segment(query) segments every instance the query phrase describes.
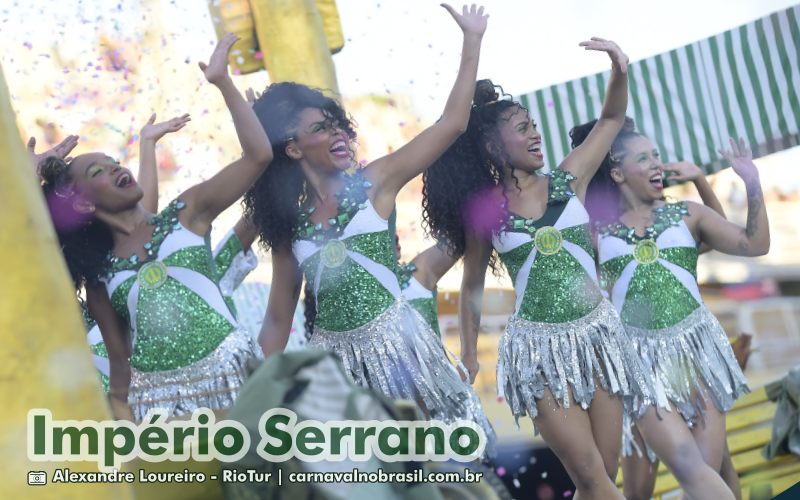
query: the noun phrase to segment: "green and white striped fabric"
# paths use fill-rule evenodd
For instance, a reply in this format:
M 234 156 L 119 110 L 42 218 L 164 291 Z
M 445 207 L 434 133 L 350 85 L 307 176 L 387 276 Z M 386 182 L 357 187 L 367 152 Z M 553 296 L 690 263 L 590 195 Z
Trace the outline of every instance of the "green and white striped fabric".
M 795 6 L 723 33 L 629 65 L 630 97 L 628 115 L 634 118 L 637 128 L 653 140 L 661 152 L 664 161 L 690 160 L 711 172 L 722 168 L 717 148 L 728 145 L 728 137 L 745 137 L 757 157 L 800 144 L 800 27 L 800 6 Z M 598 117 L 610 72 L 604 72 L 548 87 L 520 96 L 520 100 L 539 124 L 548 166 L 557 166 L 570 151 L 569 128 Z

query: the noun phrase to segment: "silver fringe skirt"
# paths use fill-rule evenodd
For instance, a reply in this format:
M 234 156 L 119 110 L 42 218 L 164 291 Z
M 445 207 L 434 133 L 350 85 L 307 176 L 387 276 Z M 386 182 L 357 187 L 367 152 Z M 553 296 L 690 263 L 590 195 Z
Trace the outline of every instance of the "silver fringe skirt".
M 729 411 L 736 399 L 749 391 L 745 377 L 736 360 L 727 336 L 716 318 L 702 305 L 674 326 L 658 330 L 650 330 L 633 327 L 626 327 L 634 349 L 641 358 L 654 382 L 654 400 L 648 401 L 636 400 L 632 408 L 632 416 L 639 419 L 651 405 L 655 405 L 657 410 L 664 409 L 668 411 L 672 403 L 690 427 L 703 418 L 707 403 L 701 390 L 706 390 L 716 408 L 723 413 Z M 631 440 L 630 426 L 625 424 L 623 438 L 623 452 L 628 456 L 636 446 Z
M 325 349 L 333 352 L 341 358 L 346 372 L 355 383 L 375 390 L 391 399 L 403 399 L 423 403 L 430 419 L 452 422 L 460 419 L 473 421 L 483 428 L 487 438 L 486 456 L 493 456 L 496 436 L 484 413 L 478 396 L 469 384 L 461 379 L 440 339 L 420 315 L 404 299 L 400 299 L 370 322 L 353 330 L 340 332 L 315 327 L 307 347 Z M 467 373 L 457 358 L 451 354 L 453 361 Z
M 148 372 L 137 370 L 131 366 L 131 380 L 128 397 L 128 403 L 137 422 L 142 421 L 149 410 L 157 408 L 165 409 L 170 417 L 188 415 L 198 408 L 207 408 L 218 410 L 229 408 L 233 403 L 246 379 L 263 359 L 261 350 L 252 337 L 246 332 L 237 329 L 231 332 L 219 346 L 206 357 L 188 366 L 172 370 Z
M 622 396 L 629 407 L 634 398 L 650 401 L 652 384 L 631 346 L 615 308 L 604 298 L 594 311 L 582 318 L 564 323 L 532 322 L 514 315 L 510 318 L 499 344 L 497 372 L 498 395 L 505 398 L 516 420 L 525 415 L 535 418 L 538 413 L 536 401 L 543 398 L 545 389 L 549 389 L 555 401 L 567 409 L 570 404 L 570 395 L 584 410 L 590 406 L 595 390 L 595 378 L 606 392 Z

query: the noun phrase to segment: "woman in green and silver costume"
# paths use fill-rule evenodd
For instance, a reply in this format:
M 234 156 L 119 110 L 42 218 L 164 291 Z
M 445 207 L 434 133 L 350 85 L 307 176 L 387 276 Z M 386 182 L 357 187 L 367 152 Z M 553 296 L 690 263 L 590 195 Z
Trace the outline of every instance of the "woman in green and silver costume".
M 257 267 L 258 262 L 254 252 L 250 248 L 255 237 L 255 230 L 248 226 L 246 221 L 243 217 L 237 223 L 234 228 L 230 229 L 216 246 L 212 253 L 213 261 L 216 268 L 215 272 L 222 296 L 235 317 L 240 321 L 237 311 L 233 294 L 249 273 Z M 108 354 L 99 328 L 91 316 L 84 300 L 80 300 L 81 309 L 87 332 L 87 340 L 91 349 L 95 366 L 99 374 L 102 388 L 105 392 L 109 391 L 108 377 L 110 372 L 109 367 Z M 154 206 L 152 212 L 158 211 Z M 140 172 L 144 170 L 141 165 Z
M 356 133 L 340 104 L 318 91 L 299 84 L 279 83 L 269 86 L 253 106 L 273 142 L 276 160 L 245 197 L 246 214 L 258 226 L 263 244 L 272 251 L 273 282 L 260 340 L 266 356 L 284 349 L 302 283 L 306 281 L 306 312 L 313 316 L 313 332 L 308 346 L 330 350 L 340 357 L 350 378 L 361 386 L 370 387 L 391 398 L 416 401 L 427 417 L 451 422 L 460 419 L 471 419 L 483 427 L 491 443 L 493 434 L 476 395 L 445 356 L 440 340 L 402 297 L 389 221 L 399 190 L 432 163 L 451 144 L 466 126 L 483 33 L 487 23 L 482 9 L 464 7 L 462 15 L 445 5 L 464 33 L 460 70 L 441 119 L 400 149 L 348 174 L 354 163 L 351 145 Z
M 654 399 L 635 401 L 630 411 L 645 442 L 674 474 L 687 494 L 693 498 L 735 498 L 719 474 L 725 450 L 725 414 L 738 396 L 747 391 L 746 381 L 737 363 L 725 333 L 716 319 L 703 304 L 696 278 L 697 254 L 701 244 L 726 253 L 751 256 L 762 255 L 768 251 L 770 236 L 757 170 L 744 143 L 731 141 L 733 152 L 721 152 L 745 182 L 749 202 L 746 228 L 729 222 L 711 208 L 691 202 L 667 202 L 663 200 L 663 174 L 665 170 L 652 143 L 629 126 L 616 138 L 590 187 L 589 208 L 598 224 L 598 252 L 602 275 L 634 348 L 643 360 L 654 385 Z
M 250 248 L 255 236 L 255 232 L 245 229 L 246 220 L 240 219 L 236 226 L 227 232 L 223 238 L 213 250 L 212 255 L 216 270 L 217 280 L 224 300 L 235 317 L 240 321 L 236 307 L 233 294 L 249 273 L 257 267 L 258 262 L 254 252 Z M 81 310 L 87 332 L 87 339 L 93 356 L 93 360 L 101 381 L 101 386 L 106 394 L 109 390 L 109 377 L 110 373 L 108 355 L 99 327 L 90 314 L 84 300 L 80 300 Z
M 157 212 L 158 188 L 158 176 L 155 149 L 156 143 L 166 134 L 180 130 L 191 120 L 188 114 L 170 119 L 163 122 L 155 123 L 156 115 L 154 112 L 139 132 L 139 158 L 138 183 L 142 190 L 142 198 L 140 202 L 145 209 L 151 212 Z M 109 368 L 108 353 L 103 342 L 99 327 L 89 313 L 85 299 L 79 296 L 78 300 L 87 333 L 87 338 L 92 354 L 94 363 L 99 375 L 103 391 L 107 393 L 109 389 Z M 78 135 L 70 135 L 53 148 L 42 153 L 35 153 L 36 140 L 33 136 L 29 139 L 27 147 L 39 181 L 42 182 L 40 166 L 45 159 L 52 156 L 61 159 L 66 159 L 70 152 L 78 145 Z M 76 288 L 80 289 L 80 279 L 73 276 Z
M 588 216 L 582 204 L 588 183 L 623 123 L 627 104 L 627 56 L 613 42 L 596 38 L 580 44 L 588 49 L 606 52 L 613 64 L 599 126 L 581 148 L 575 150 L 547 175 L 540 174 L 545 162 L 541 149 L 543 140 L 526 109 L 512 99 L 503 98 L 490 80 L 478 82 L 470 124 L 466 134 L 426 173 L 423 204 L 429 229 L 436 239 L 447 241 L 453 256 L 465 256 L 459 311 L 463 360 L 473 380 L 478 371 L 477 340 L 486 267 L 496 268 L 497 258 L 506 266 L 516 291 L 515 313 L 508 322 L 499 345 L 497 375 L 499 396 L 505 397 L 515 417 L 530 415 L 535 427 L 563 463 L 581 498 L 622 498 L 614 483 L 617 471 L 622 429 L 623 399 L 649 398 L 650 386 L 640 361 L 628 347 L 625 331 L 612 305 L 603 298 L 598 282 Z
M 228 231 L 212 252 L 218 282 L 223 298 L 241 327 L 245 327 L 254 338 L 258 333 L 264 313 L 262 306 L 269 294 L 262 291 L 263 283 L 254 283 L 251 289 L 248 285 L 240 287 L 247 275 L 258 266 L 258 261 L 255 254 L 250 247 L 255 238 L 255 229 L 242 217 L 234 227 Z M 88 312 L 85 301 L 81 300 L 81 307 L 95 366 L 98 371 L 104 392 L 108 392 L 109 361 L 107 353 L 99 328 Z M 300 316 L 296 313 L 292 328 L 292 333 L 287 349 L 301 349 L 305 344 Z
M 658 457 L 646 444 L 630 418 L 630 413 L 625 413 L 623 420 L 622 466 L 623 472 L 623 493 L 627 499 L 648 499 L 652 497 L 658 469 Z M 703 203 L 725 218 L 725 212 L 701 168 L 689 162 L 681 161 L 663 165 L 664 177 L 674 182 L 693 182 Z M 727 446 L 724 451 L 720 474 L 737 499 L 742 497 L 738 475 L 733 466 Z M 600 218 L 616 217 L 603 212 L 608 198 L 596 187 L 590 190 L 590 204 L 595 215 Z M 573 147 L 581 143 L 594 125 L 595 120 L 571 129 L 570 133 L 573 143 Z M 628 119 L 617 140 L 624 140 L 635 128 L 632 120 Z M 707 245 L 701 244 L 698 248 L 698 253 L 703 253 L 710 250 Z M 601 272 L 601 286 L 606 286 L 604 277 Z M 608 171 L 608 167 L 601 166 L 601 171 Z
M 228 34 L 219 42 L 208 65 L 200 64 L 207 80 L 220 90 L 229 108 L 245 155 L 208 180 L 189 189 L 156 216 L 139 204 L 142 193 L 129 171 L 99 152 L 82 155 L 68 163 L 55 159 L 46 161 L 42 172 L 47 198 L 63 200 L 56 208 L 69 209 L 85 217 L 71 235 L 75 244 L 63 247 L 67 263 L 86 284 L 88 309 L 100 328 L 109 355 L 111 397 L 129 403 L 135 420 L 141 420 L 150 409 L 162 408 L 172 417 L 189 413 L 200 407 L 223 409 L 229 407 L 260 353 L 251 336 L 241 331 L 220 290 L 208 238 L 211 223 L 221 211 L 237 200 L 263 171 L 273 156 L 267 138 L 252 110 L 234 86 L 227 72 L 227 55 L 237 37 Z

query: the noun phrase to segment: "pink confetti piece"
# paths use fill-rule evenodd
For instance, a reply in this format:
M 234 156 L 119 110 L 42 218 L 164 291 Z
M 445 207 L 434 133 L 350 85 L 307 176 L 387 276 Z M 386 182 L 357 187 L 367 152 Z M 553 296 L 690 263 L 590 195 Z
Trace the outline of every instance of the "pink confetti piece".
M 573 494 L 574 493 L 570 490 L 566 490 L 563 494 L 563 495 L 564 498 L 568 498 L 572 496 Z
M 505 476 L 506 472 L 506 471 L 505 467 L 501 466 L 496 468 L 496 472 L 499 477 L 501 477 Z

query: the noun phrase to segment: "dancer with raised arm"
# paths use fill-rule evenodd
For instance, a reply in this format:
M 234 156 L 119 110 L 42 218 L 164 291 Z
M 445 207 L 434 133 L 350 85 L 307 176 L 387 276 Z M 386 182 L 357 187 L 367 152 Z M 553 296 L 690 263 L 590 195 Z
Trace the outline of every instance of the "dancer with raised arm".
M 719 474 L 725 450 L 725 414 L 738 396 L 747 391 L 745 378 L 735 359 L 727 337 L 716 319 L 704 306 L 697 284 L 696 271 L 698 249 L 702 243 L 718 251 L 739 255 L 762 255 L 768 251 L 770 237 L 757 170 L 744 143 L 731 140 L 733 152 L 721 152 L 745 182 L 749 201 L 747 225 L 743 228 L 727 221 L 711 208 L 691 202 L 667 202 L 663 200 L 663 168 L 653 143 L 633 130 L 627 129 L 615 139 L 590 189 L 595 200 L 603 206 L 598 236 L 599 261 L 614 304 L 619 312 L 634 348 L 643 360 L 655 387 L 653 400 L 636 400 L 631 412 L 638 429 L 647 444 L 674 474 L 687 494 L 693 498 L 735 498 Z
M 426 174 L 424 194 L 425 215 L 433 236 L 449 245 L 452 256 L 465 256 L 459 312 L 463 361 L 473 380 L 478 370 L 477 339 L 486 267 L 496 268 L 497 257 L 508 270 L 516 290 L 516 308 L 500 341 L 497 372 L 498 391 L 507 401 L 516 419 L 529 414 L 536 428 L 563 463 L 581 498 L 609 499 L 622 497 L 613 482 L 617 472 L 621 438 L 623 397 L 649 398 L 649 385 L 641 365 L 628 347 L 624 329 L 612 305 L 601 295 L 594 262 L 588 215 L 582 205 L 589 182 L 624 121 L 627 104 L 627 56 L 611 41 L 595 38 L 579 44 L 589 50 L 606 51 L 612 62 L 612 71 L 598 127 L 589 139 L 546 176 L 539 173 L 544 166 L 542 139 L 526 109 L 513 100 L 503 98 L 488 79 L 478 83 L 468 131 Z
M 273 281 L 268 306 L 260 337 L 265 356 L 284 349 L 304 277 L 307 295 L 314 298 L 314 307 L 305 311 L 314 316 L 310 346 L 331 350 L 340 356 L 349 375 L 356 383 L 376 390 L 391 398 L 415 400 L 427 417 L 449 421 L 464 418 L 479 422 L 492 442 L 494 436 L 474 391 L 460 377 L 445 355 L 440 340 L 402 298 L 389 221 L 399 189 L 424 170 L 466 129 L 482 38 L 488 22 L 482 8 L 465 6 L 460 14 L 444 4 L 464 34 L 460 68 L 441 119 L 398 150 L 348 174 L 355 165 L 352 148 L 355 130 L 339 103 L 316 90 L 294 83 L 277 83 L 269 86 L 255 102 L 254 108 L 272 141 L 276 161 L 245 196 L 246 213 L 259 229 L 262 243 L 272 251 Z
M 240 330 L 219 289 L 206 236 L 215 217 L 240 197 L 273 159 L 269 141 L 252 110 L 233 85 L 227 70 L 227 55 L 237 38 L 227 34 L 218 44 L 208 65 L 199 63 L 207 80 L 219 89 L 231 113 L 244 155 L 212 178 L 187 190 L 156 215 L 139 204 L 143 194 L 130 172 L 102 153 L 91 153 L 78 156 L 68 163 L 52 156 L 42 165 L 43 188 L 49 199 L 61 201 L 50 205 L 51 211 L 67 211 L 79 222 L 70 230 L 63 229 L 62 247 L 71 273 L 86 288 L 89 311 L 98 324 L 109 355 L 111 398 L 130 404 L 135 420 L 141 420 L 150 408 L 164 408 L 172 416 L 188 414 L 198 407 L 224 409 L 230 406 L 246 376 L 261 356 L 251 336 Z
M 622 446 L 623 492 L 627 500 L 646 499 L 651 498 L 654 490 L 659 461 L 656 455 L 646 444 L 627 413 L 623 420 L 623 441 Z M 604 223 L 596 220 L 596 227 L 616 220 L 619 214 L 619 193 L 611 186 L 610 171 L 606 162 L 611 160 L 607 157 L 590 185 L 587 196 L 587 210 L 597 219 L 603 219 Z M 721 216 L 726 217 L 723 208 L 701 168 L 689 162 L 680 161 L 662 165 L 664 177 L 676 182 L 693 182 L 703 203 Z M 742 497 L 737 473 L 734 469 L 727 446 L 724 451 L 720 474 L 738 500 Z M 582 143 L 597 121 L 596 120 L 574 127 L 570 132 L 573 148 Z M 613 147 L 625 140 L 636 135 L 633 120 L 628 118 Z M 698 246 L 698 253 L 703 253 L 711 249 L 705 244 Z M 603 274 L 601 272 L 601 286 L 607 287 Z

